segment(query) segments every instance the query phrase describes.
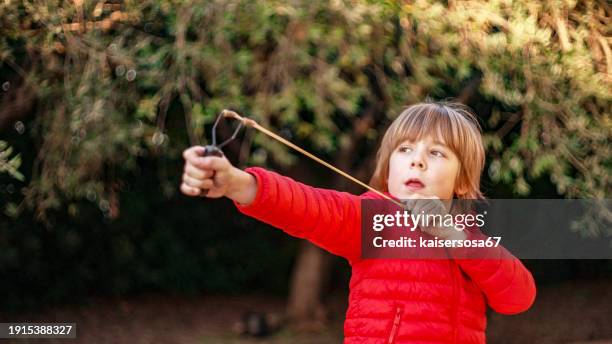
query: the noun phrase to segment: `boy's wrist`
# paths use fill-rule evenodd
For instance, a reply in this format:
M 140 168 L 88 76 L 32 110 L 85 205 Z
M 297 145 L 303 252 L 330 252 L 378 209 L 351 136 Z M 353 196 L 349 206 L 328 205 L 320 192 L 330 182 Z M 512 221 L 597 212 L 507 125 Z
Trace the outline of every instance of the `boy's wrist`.
M 257 191 L 257 181 L 253 175 L 238 168 L 232 166 L 232 171 L 230 172 L 232 176 L 232 181 L 229 186 L 227 192 L 225 196 L 243 205 L 247 205 L 251 203 L 255 198 Z

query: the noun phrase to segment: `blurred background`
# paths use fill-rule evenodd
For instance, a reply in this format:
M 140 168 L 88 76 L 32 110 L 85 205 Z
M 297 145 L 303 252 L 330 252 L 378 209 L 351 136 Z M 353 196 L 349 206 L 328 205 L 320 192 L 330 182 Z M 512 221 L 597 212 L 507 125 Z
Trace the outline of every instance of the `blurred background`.
M 179 193 L 183 150 L 193 145 L 210 143 L 211 124 L 224 107 L 235 110 L 366 182 L 374 171 L 374 155 L 386 128 L 405 106 L 428 99 L 453 99 L 473 107 L 484 130 L 488 161 L 481 182 L 488 198 L 611 198 L 612 7 L 608 1 L 379 1 L 227 1 L 27 1 L 3 0 L 0 11 L 0 322 L 77 322 L 79 343 L 340 343 L 350 275 L 347 262 L 240 214 L 228 199 L 189 198 Z M 490 343 L 612 342 L 612 262 L 603 260 L 525 260 L 537 280 L 539 295 L 530 311 L 513 317 L 488 313 Z M 362 193 L 354 184 L 249 128 L 223 149 L 231 162 L 240 167 L 262 166 L 315 186 Z M 236 123 L 222 122 L 217 133 L 220 140 L 229 138 Z M 612 229 L 597 234 L 610 239 Z M 49 343 L 54 340 L 18 340 Z

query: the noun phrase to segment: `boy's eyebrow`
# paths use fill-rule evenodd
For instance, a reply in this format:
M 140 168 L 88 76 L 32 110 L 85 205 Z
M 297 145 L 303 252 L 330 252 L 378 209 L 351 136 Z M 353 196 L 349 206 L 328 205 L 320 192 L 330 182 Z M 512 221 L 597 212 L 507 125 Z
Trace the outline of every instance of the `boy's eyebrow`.
M 436 145 L 444 146 L 442 147 L 448 148 L 448 144 L 447 146 L 444 142 L 438 141 L 437 140 L 432 142 Z

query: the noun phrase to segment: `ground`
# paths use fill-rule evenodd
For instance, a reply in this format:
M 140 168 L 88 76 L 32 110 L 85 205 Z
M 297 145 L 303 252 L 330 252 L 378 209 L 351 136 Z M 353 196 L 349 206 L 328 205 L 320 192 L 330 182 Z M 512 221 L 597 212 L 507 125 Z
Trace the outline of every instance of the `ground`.
M 346 305 L 346 295 L 330 297 L 330 319 L 326 327 L 317 333 L 299 333 L 285 328 L 265 339 L 252 339 L 238 336 L 233 329 L 243 313 L 249 310 L 279 314 L 283 311 L 285 300 L 262 295 L 240 296 L 201 295 L 192 297 L 160 295 L 147 295 L 120 299 L 105 298 L 92 301 L 86 305 L 57 307 L 43 310 L 0 315 L 0 322 L 77 322 L 78 338 L 74 340 L 25 339 L 15 340 L 0 339 L 0 343 L 114 343 L 143 344 L 147 343 L 216 344 L 304 344 L 308 343 L 327 344 L 342 342 L 342 322 Z M 539 287 L 536 302 L 528 312 L 513 316 L 507 316 L 489 313 L 488 343 L 498 344 L 525 343 L 583 343 L 612 344 L 612 280 L 571 282 Z

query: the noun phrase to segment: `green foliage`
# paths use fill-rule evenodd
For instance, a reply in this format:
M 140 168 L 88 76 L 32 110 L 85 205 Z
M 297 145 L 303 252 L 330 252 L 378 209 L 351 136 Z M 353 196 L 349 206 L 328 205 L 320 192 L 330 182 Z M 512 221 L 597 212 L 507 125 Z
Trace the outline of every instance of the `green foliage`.
M 268 126 L 280 130 L 320 154 L 329 155 L 340 150 L 343 133 L 350 133 L 370 103 L 376 115 L 366 138 L 372 145 L 391 119 L 406 105 L 429 97 L 458 97 L 477 108 L 480 103 L 491 105 L 479 116 L 493 119 L 485 129 L 493 168 L 488 172 L 493 181 L 512 183 L 519 194 L 529 193 L 528 179 L 548 174 L 560 193 L 572 197 L 606 197 L 610 190 L 610 48 L 605 36 L 609 15 L 605 2 L 578 2 L 474 1 L 445 6 L 438 2 L 423 0 L 407 4 L 386 1 L 350 2 L 210 1 L 203 3 L 159 1 L 127 2 L 121 5 L 86 3 L 76 8 L 72 2 L 3 2 L 3 34 L 0 40 L 0 62 L 23 69 L 24 83 L 34 88 L 39 103 L 36 135 L 42 139 L 39 164 L 28 189 L 27 199 L 43 216 L 46 209 L 61 207 L 61 197 L 84 198 L 89 193 L 107 201 L 114 193 L 108 169 L 134 167 L 135 158 L 148 153 L 177 155 L 182 147 L 172 146 L 165 126 L 172 103 L 180 107 L 191 144 L 200 142 L 205 128 L 224 107 L 236 109 Z M 252 162 L 289 166 L 297 160 L 284 146 L 256 135 L 247 139 L 246 146 L 263 147 L 270 155 L 254 155 Z
M 441 3 L 437 1 L 306 1 L 296 2 L 252 0 L 171 1 L 163 0 L 125 1 L 120 3 L 56 1 L 0 1 L 0 75 L 11 81 L 11 89 L 2 91 L 2 109 L 22 109 L 19 94 L 32 94 L 31 111 L 6 110 L 6 118 L 32 117 L 28 161 L 24 157 L 25 192 L 2 200 L 8 218 L 4 228 L 33 214 L 52 226 L 59 213 L 65 240 L 48 252 L 66 252 L 91 240 L 86 231 L 70 233 L 68 223 L 82 217 L 81 230 L 94 221 L 126 221 L 134 221 L 129 228 L 141 228 L 152 210 L 139 212 L 123 211 L 130 178 L 137 178 L 143 159 L 157 160 L 155 189 L 169 201 L 176 201 L 182 149 L 203 142 L 204 134 L 222 108 L 232 108 L 349 170 L 368 176 L 378 140 L 403 107 L 428 98 L 455 98 L 475 108 L 484 128 L 489 164 L 484 177 L 497 185 L 509 185 L 516 196 L 535 196 L 534 181 L 547 177 L 564 197 L 609 198 L 611 161 L 610 78 L 612 71 L 609 31 L 611 10 L 605 1 L 479 1 Z M 192 257 L 177 258 L 185 249 L 167 228 L 153 231 L 149 244 L 139 248 L 136 233 L 101 238 L 112 255 L 110 266 L 138 265 L 135 257 L 153 257 L 160 249 L 192 270 L 204 262 Z M 283 145 L 250 131 L 241 144 L 238 165 L 259 164 L 285 169 L 302 159 Z M 152 278 L 140 286 L 172 281 L 167 271 L 182 271 L 174 266 L 157 273 L 135 266 L 124 282 L 114 282 L 120 290 L 130 290 L 130 278 Z M 10 251 L 5 256 L 18 262 L 44 244 L 36 234 L 22 253 Z M 12 152 L 1 146 L 2 169 L 16 176 L 19 155 L 7 160 Z M 80 278 L 96 273 L 89 267 L 79 273 Z M 129 202 L 147 204 L 145 195 Z M 215 287 L 229 286 L 229 282 L 216 281 Z M 40 266 L 29 273 L 41 273 Z M 4 129 L 12 124 L 0 122 Z
M 4 141 L 0 141 L 0 173 L 7 173 L 18 180 L 23 181 L 24 177 L 18 170 L 21 164 L 21 156 L 18 154 L 12 157 L 13 149 Z
M 608 43 L 602 40 L 609 17 L 608 8 L 601 2 L 542 2 L 538 3 L 517 1 L 471 2 L 458 3 L 456 7 L 443 9 L 425 1 L 421 1 L 407 7 L 406 25 L 426 32 L 427 41 L 436 42 L 436 55 L 443 59 L 445 64 L 459 71 L 466 65 L 482 74 L 481 94 L 495 104 L 485 139 L 489 148 L 489 156 L 493 161 L 489 173 L 494 181 L 513 182 L 518 194 L 526 194 L 530 191 L 525 179 L 548 173 L 560 193 L 572 197 L 604 198 L 610 195 L 610 140 L 611 136 L 610 113 L 610 56 L 604 58 L 603 53 L 609 50 Z M 506 123 L 500 123 L 500 114 L 508 117 Z M 558 40 L 569 41 L 565 45 Z

